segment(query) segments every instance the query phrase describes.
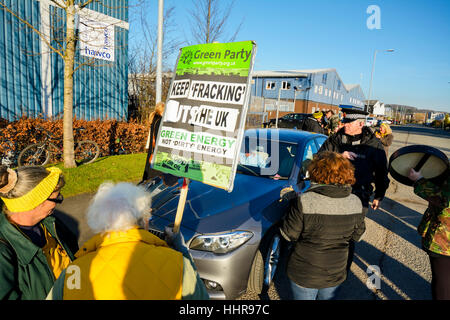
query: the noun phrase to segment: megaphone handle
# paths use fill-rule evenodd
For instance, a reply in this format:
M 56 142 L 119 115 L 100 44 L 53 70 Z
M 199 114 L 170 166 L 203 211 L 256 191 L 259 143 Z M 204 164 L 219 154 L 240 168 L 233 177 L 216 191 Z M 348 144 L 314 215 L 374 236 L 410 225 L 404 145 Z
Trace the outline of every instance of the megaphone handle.
M 414 168 L 415 171 L 418 172 L 419 172 L 427 160 L 428 160 L 431 155 L 426 153 L 419 161 L 415 167 Z

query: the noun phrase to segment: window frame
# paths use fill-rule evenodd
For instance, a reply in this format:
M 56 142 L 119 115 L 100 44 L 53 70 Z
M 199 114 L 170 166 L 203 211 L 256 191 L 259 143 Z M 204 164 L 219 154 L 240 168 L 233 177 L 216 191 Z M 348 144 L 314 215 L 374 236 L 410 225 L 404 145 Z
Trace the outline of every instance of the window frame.
M 266 83 L 265 89 L 267 90 L 271 90 L 269 91 L 275 90 L 276 85 L 275 81 L 270 80 L 266 80 L 265 85 Z

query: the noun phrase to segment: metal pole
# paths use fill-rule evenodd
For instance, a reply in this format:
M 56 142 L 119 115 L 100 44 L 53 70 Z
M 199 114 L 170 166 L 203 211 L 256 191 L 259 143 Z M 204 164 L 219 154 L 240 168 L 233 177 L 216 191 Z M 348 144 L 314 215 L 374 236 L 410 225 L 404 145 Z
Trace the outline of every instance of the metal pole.
M 295 104 L 296 100 L 296 97 L 297 89 L 294 88 L 294 108 L 293 112 L 296 112 Z
M 367 106 L 367 110 L 365 111 L 368 111 L 370 104 L 370 100 L 371 96 L 372 86 L 374 70 L 376 59 L 377 50 L 375 50 L 374 55 L 372 67 L 371 76 L 370 84 L 369 89 L 368 99 Z
M 158 30 L 157 49 L 157 53 L 156 76 L 156 92 L 155 103 L 161 102 L 162 98 L 162 57 L 163 35 L 163 20 L 164 4 L 164 0 L 158 0 Z
M 278 97 L 277 104 L 276 122 L 276 128 L 278 128 L 278 125 L 279 111 L 280 98 L 281 92 L 281 85 L 280 85 Z

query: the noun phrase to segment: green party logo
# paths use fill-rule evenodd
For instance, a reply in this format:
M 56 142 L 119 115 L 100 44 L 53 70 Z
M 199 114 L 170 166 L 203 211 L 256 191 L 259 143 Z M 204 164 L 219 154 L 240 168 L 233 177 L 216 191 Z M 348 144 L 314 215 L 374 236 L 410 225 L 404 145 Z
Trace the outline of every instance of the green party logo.
M 184 51 L 181 57 L 180 56 L 180 61 L 184 64 L 190 64 L 192 60 L 193 56 L 193 55 L 192 51 L 191 51 L 187 50 L 189 51 Z

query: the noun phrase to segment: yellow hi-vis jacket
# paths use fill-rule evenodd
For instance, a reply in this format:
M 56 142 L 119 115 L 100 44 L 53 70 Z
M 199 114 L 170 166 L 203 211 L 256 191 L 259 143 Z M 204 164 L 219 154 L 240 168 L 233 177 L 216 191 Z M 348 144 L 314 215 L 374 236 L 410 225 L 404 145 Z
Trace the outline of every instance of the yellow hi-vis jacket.
M 63 296 L 64 300 L 92 300 L 96 299 L 105 300 L 118 300 L 127 299 L 138 300 L 143 299 L 158 300 L 181 299 L 182 295 L 183 267 L 183 257 L 181 253 L 168 247 L 165 241 L 142 229 L 134 228 L 121 232 L 109 232 L 105 234 L 99 234 L 90 239 L 76 254 L 77 259 L 71 264 L 67 270 L 76 270 L 80 278 L 73 280 L 67 274 L 64 283 Z

